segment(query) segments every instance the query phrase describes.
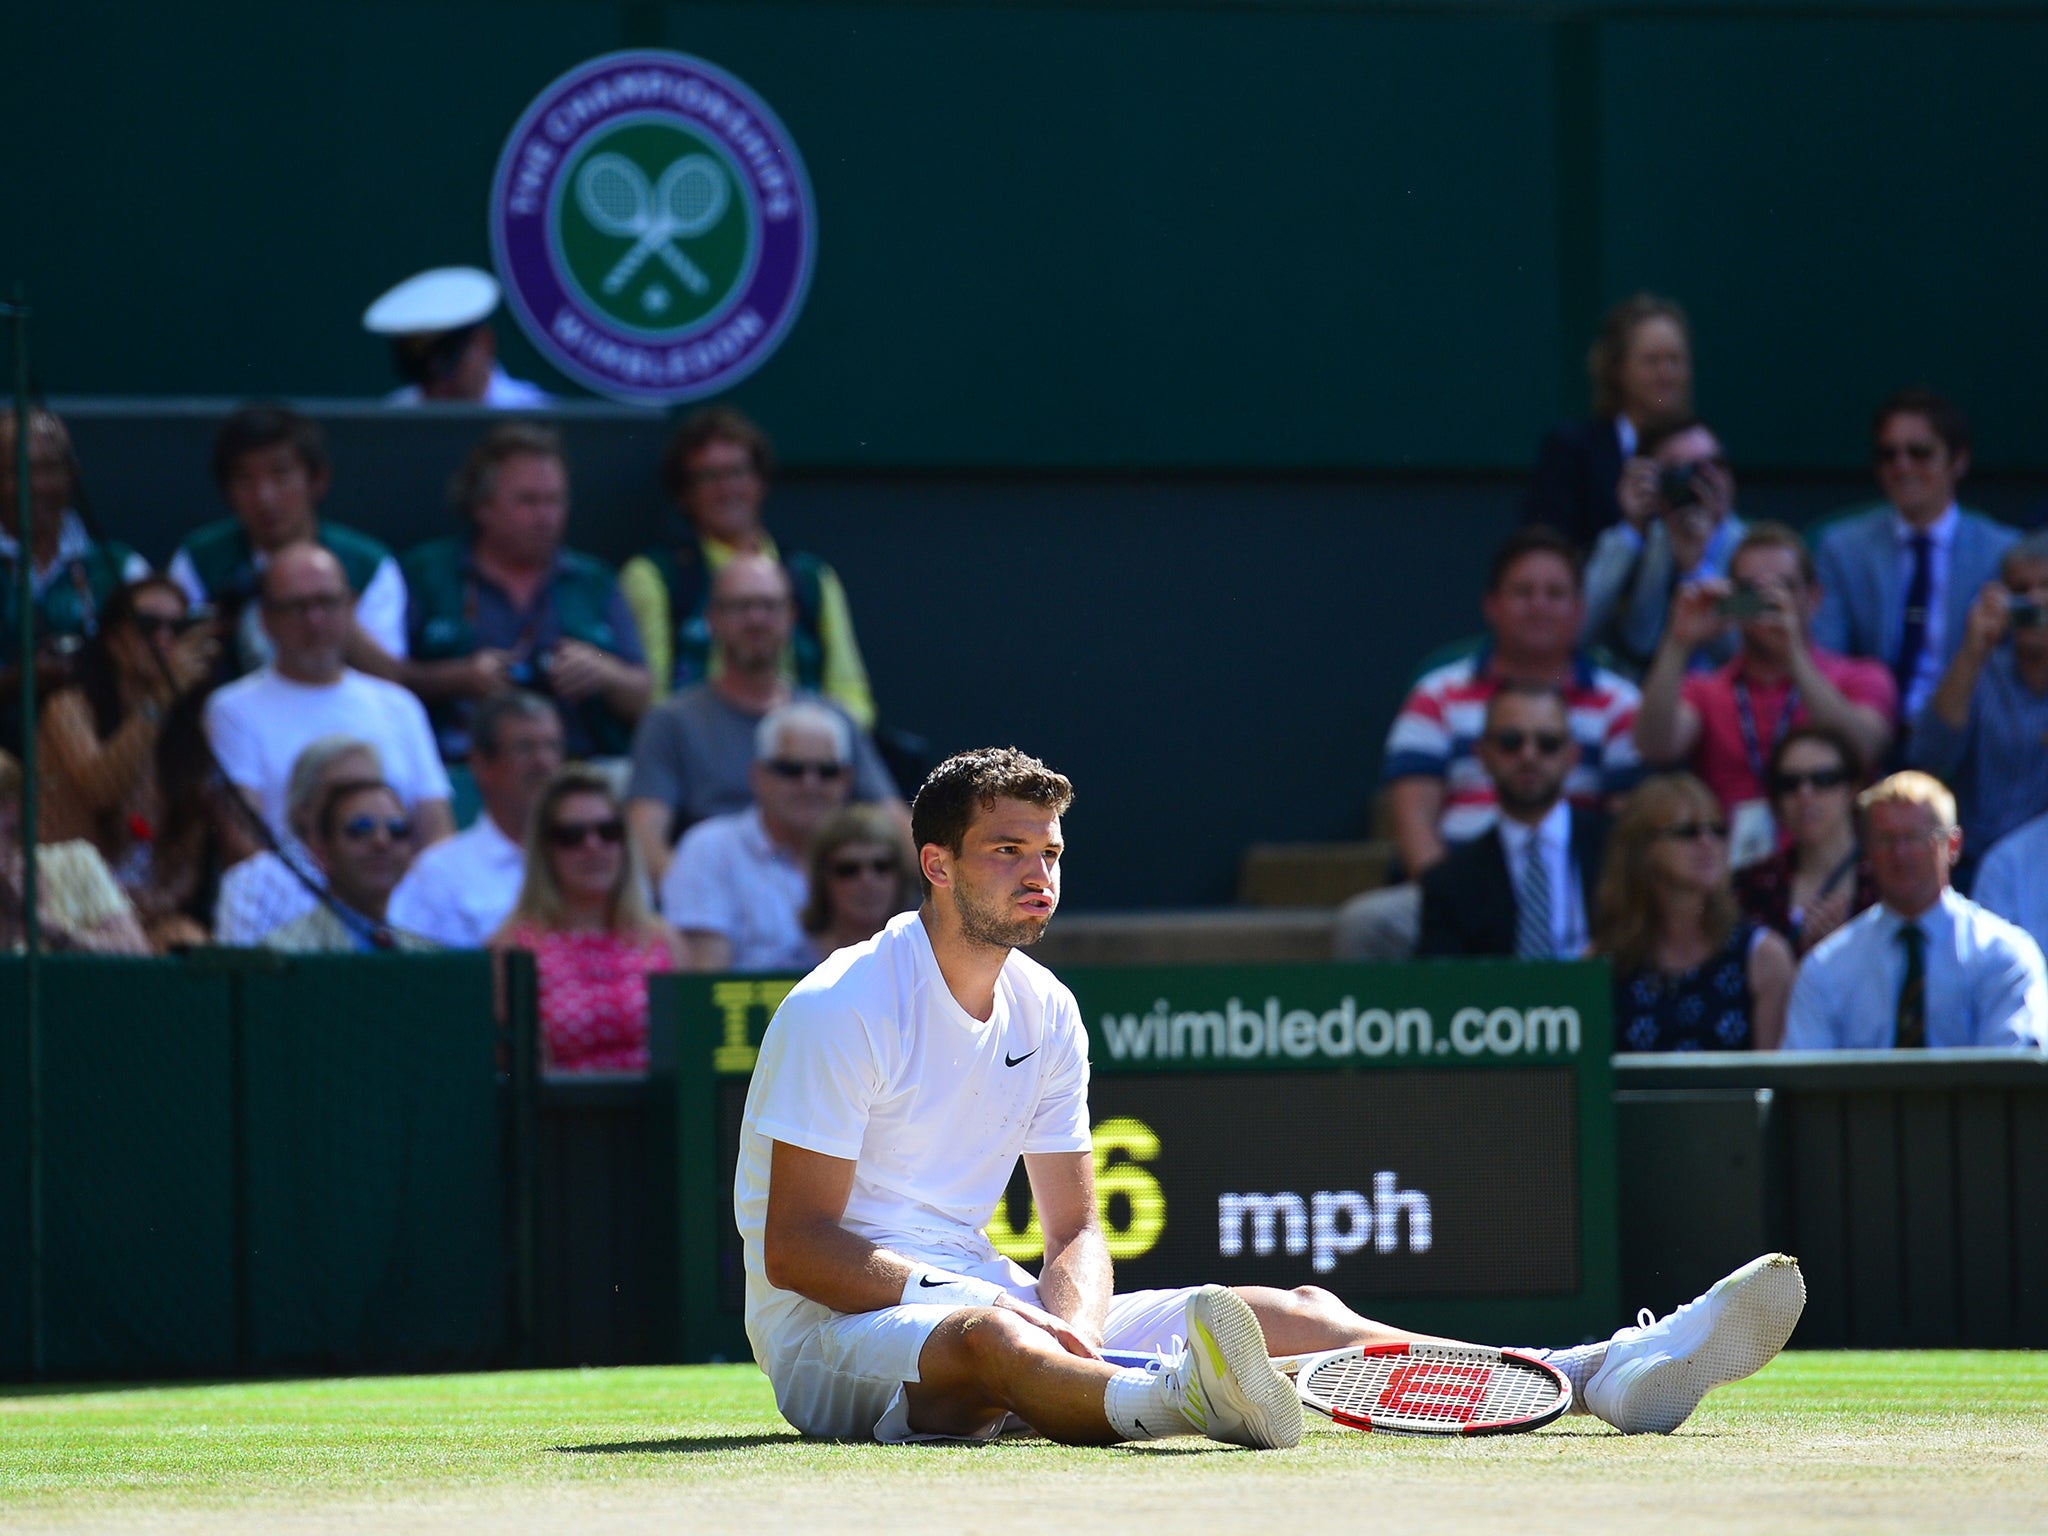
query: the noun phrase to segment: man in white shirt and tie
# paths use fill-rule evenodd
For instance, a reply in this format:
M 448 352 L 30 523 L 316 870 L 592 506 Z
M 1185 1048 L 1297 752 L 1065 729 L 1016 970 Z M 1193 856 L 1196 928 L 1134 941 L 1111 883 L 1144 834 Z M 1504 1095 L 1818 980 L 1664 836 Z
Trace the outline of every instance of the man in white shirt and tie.
M 548 700 L 528 691 L 510 690 L 485 700 L 473 716 L 471 768 L 484 806 L 471 827 L 420 855 L 392 896 L 388 917 L 392 927 L 455 948 L 481 948 L 513 909 L 524 879 L 527 827 L 539 795 L 563 762 L 563 733 L 559 715 Z
M 1574 807 L 1565 796 L 1565 784 L 1579 758 L 1564 698 L 1554 687 L 1508 681 L 1491 697 L 1475 752 L 1495 789 L 1500 814 L 1493 829 L 1458 846 L 1423 874 L 1421 930 L 1416 952 L 1421 957 L 1495 955 L 1537 960 L 1575 958 L 1587 947 L 1590 895 L 1597 884 L 1607 828 L 1603 815 Z
M 2027 933 L 1953 890 L 1949 878 L 1962 844 L 1953 796 L 1936 778 L 1907 770 L 1884 780 L 1860 796 L 1865 849 L 1880 901 L 1836 931 L 1807 956 L 1792 990 L 1785 1049 L 1857 1049 L 1975 1047 L 2040 1049 L 2048 1043 L 2048 978 L 2040 948 Z

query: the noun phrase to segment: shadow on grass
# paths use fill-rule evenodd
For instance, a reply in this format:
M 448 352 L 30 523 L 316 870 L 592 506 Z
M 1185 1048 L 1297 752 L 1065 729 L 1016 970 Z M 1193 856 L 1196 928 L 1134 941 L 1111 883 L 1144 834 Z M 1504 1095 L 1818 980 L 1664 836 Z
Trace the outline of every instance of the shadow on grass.
M 636 1454 L 701 1454 L 777 1445 L 795 1446 L 810 1443 L 793 1431 L 774 1433 L 718 1435 L 550 1447 L 557 1454 L 594 1455 Z
M 870 1445 L 876 1443 L 863 1436 L 842 1440 L 807 1438 L 793 1431 L 777 1432 L 702 1436 L 550 1447 L 552 1453 L 570 1455 L 612 1455 L 627 1454 L 682 1455 L 714 1453 L 773 1446 Z M 1033 1435 L 1009 1435 L 992 1440 L 945 1440 L 918 1443 L 914 1448 L 923 1451 L 960 1451 L 987 1454 L 1005 1449 L 1044 1450 L 1050 1442 Z M 1117 1447 L 1129 1453 L 1156 1456 L 1187 1456 L 1229 1452 L 1233 1448 L 1193 1437 L 1181 1437 L 1170 1441 L 1130 1443 Z

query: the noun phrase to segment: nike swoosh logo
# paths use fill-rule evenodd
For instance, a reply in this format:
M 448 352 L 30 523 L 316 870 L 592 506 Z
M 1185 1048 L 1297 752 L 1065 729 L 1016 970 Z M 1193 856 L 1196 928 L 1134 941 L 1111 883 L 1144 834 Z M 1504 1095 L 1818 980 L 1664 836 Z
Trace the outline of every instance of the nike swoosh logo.
M 1021 1056 L 1012 1057 L 1005 1053 L 1005 1061 L 1006 1067 L 1014 1067 L 1036 1054 L 1040 1048 L 1035 1048 Z
M 940 1287 L 948 1283 L 946 1280 L 934 1279 L 928 1276 L 920 1276 L 919 1283 L 922 1288 Z
M 1134 1427 L 1142 1434 L 1150 1434 L 1151 1432 L 1142 1424 L 1142 1420 L 1138 1419 L 1134 1414 L 1133 1421 Z

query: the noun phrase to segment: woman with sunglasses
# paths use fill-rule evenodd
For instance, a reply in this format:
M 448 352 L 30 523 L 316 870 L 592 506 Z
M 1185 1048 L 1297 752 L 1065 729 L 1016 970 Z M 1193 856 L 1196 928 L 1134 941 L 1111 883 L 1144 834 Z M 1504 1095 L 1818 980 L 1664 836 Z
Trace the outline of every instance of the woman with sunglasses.
M 544 1067 L 553 1072 L 644 1072 L 647 1067 L 647 975 L 679 968 L 683 959 L 677 934 L 647 909 L 642 873 L 626 837 L 623 812 L 607 777 L 587 767 L 575 764 L 556 773 L 542 792 L 527 841 L 525 878 L 513 911 L 493 939 L 493 947 L 523 948 L 534 954 L 538 972 Z
M 1808 724 L 1790 729 L 1774 748 L 1767 764 L 1767 782 L 1776 825 L 1787 841 L 1775 854 L 1740 871 L 1735 882 L 1741 907 L 1750 918 L 1784 936 L 1801 955 L 1877 899 L 1857 838 L 1854 803 L 1858 785 L 1856 753 L 1845 737 L 1825 727 Z
M 912 857 L 898 818 L 875 804 L 845 807 L 824 824 L 814 840 L 809 857 L 809 897 L 800 917 L 802 929 L 811 937 L 819 959 L 873 937 L 890 918 L 917 905 L 919 890 Z
M 1785 938 L 1742 917 L 1730 884 L 1725 813 L 1705 784 L 1688 773 L 1649 778 L 1627 801 L 1611 833 L 1593 922 L 1593 953 L 1610 957 L 1614 968 L 1616 1049 L 1623 1052 L 1776 1049 L 1782 1040 L 1795 962 Z
M 83 838 L 96 846 L 135 905 L 156 948 L 205 941 L 205 930 L 192 914 L 204 912 L 209 852 L 220 865 L 253 850 L 245 837 L 215 849 L 223 815 L 172 816 L 165 768 L 197 742 L 201 728 L 197 710 L 220 648 L 210 625 L 190 623 L 186 595 L 169 577 L 148 576 L 112 591 L 101 609 L 99 629 L 75 656 L 70 682 L 50 696 L 39 719 L 39 742 L 47 772 L 40 809 L 41 836 L 48 842 Z

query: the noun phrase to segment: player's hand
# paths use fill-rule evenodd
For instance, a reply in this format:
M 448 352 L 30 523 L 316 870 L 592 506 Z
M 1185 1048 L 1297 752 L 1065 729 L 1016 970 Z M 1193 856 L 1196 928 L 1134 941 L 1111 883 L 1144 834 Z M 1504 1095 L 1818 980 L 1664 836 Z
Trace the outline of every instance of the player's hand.
M 1000 1309 L 1014 1311 L 1051 1334 L 1068 1353 L 1084 1358 L 1101 1359 L 1100 1351 L 1067 1321 L 1045 1310 L 1006 1294 L 995 1304 Z
M 551 649 L 548 676 L 550 690 L 556 697 L 569 702 L 575 702 L 598 693 L 612 682 L 614 675 L 612 659 L 604 652 L 586 642 L 565 638 L 558 641 Z

